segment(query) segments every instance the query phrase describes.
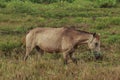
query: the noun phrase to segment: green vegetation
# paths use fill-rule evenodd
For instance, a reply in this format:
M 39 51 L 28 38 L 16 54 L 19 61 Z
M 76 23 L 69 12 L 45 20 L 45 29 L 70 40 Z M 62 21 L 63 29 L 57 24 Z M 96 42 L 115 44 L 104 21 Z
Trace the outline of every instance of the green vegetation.
M 97 0 L 100 7 L 103 8 L 108 7 L 112 7 L 116 6 L 117 2 L 117 0 Z
M 119 80 L 120 78 L 120 23 L 120 1 L 118 0 L 0 0 L 0 80 Z M 103 59 L 101 60 L 96 61 L 93 54 L 88 53 L 87 48 L 86 46 L 81 46 L 76 50 L 75 55 L 78 59 L 78 65 L 76 65 L 70 62 L 68 66 L 64 66 L 62 62 L 62 58 L 61 54 L 52 54 L 46 53 L 45 55 L 41 56 L 37 54 L 36 50 L 33 50 L 30 56 L 26 62 L 23 61 L 23 57 L 25 56 L 25 47 L 22 45 L 23 39 L 28 31 L 33 28 L 38 27 L 71 27 L 74 26 L 78 29 L 79 29 L 92 32 L 96 32 L 101 34 L 101 48 Z

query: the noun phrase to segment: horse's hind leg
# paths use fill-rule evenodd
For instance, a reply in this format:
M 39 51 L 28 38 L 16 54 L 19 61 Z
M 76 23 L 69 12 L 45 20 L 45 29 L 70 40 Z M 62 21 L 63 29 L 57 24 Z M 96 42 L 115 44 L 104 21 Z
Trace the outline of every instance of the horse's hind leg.
M 26 45 L 26 53 L 24 59 L 24 61 L 26 61 L 31 51 L 33 50 L 34 46 L 27 47 Z
M 31 52 L 31 48 L 30 47 L 26 47 L 26 53 L 24 59 L 24 61 L 26 61 L 30 52 Z
M 68 53 L 63 53 L 64 64 L 66 65 L 68 62 Z
M 24 61 L 26 61 L 30 53 L 33 49 L 35 46 L 34 42 L 33 41 L 33 40 L 29 34 L 26 39 L 26 53 L 24 59 Z M 31 39 L 31 40 L 30 41 L 30 39 Z

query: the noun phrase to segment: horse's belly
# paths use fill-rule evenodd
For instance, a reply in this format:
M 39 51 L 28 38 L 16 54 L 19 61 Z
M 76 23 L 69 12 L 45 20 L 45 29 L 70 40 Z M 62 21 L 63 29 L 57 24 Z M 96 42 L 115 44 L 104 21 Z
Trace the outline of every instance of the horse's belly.
M 59 40 L 47 39 L 40 39 L 42 40 L 38 40 L 37 45 L 43 50 L 49 52 L 59 52 L 61 47 L 59 46 L 61 45 Z
M 51 45 L 45 44 L 40 44 L 39 47 L 43 50 L 47 52 L 60 52 L 60 46 L 59 46 L 52 44 Z

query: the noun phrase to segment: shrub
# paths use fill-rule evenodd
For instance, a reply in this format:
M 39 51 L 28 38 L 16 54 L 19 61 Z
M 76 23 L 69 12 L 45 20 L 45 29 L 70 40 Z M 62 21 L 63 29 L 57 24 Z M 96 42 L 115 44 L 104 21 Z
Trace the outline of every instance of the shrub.
M 117 1 L 118 0 L 97 0 L 99 7 L 104 8 L 114 7 L 116 5 Z

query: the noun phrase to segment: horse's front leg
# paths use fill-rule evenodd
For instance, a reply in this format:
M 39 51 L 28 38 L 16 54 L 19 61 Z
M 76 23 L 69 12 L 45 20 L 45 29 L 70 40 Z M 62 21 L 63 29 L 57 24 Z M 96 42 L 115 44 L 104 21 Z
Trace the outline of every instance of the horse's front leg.
M 65 65 L 68 64 L 68 59 L 70 55 L 74 52 L 74 49 L 70 49 L 66 50 L 63 54 L 64 63 Z M 73 58 L 72 59 L 73 61 Z
M 68 52 L 64 52 L 63 55 L 63 59 L 65 60 L 63 60 L 65 65 L 69 64 L 68 63 Z
M 70 60 L 71 59 L 73 63 L 77 64 L 77 60 L 74 56 L 73 58 L 73 52 L 71 52 L 69 56 L 70 56 Z

